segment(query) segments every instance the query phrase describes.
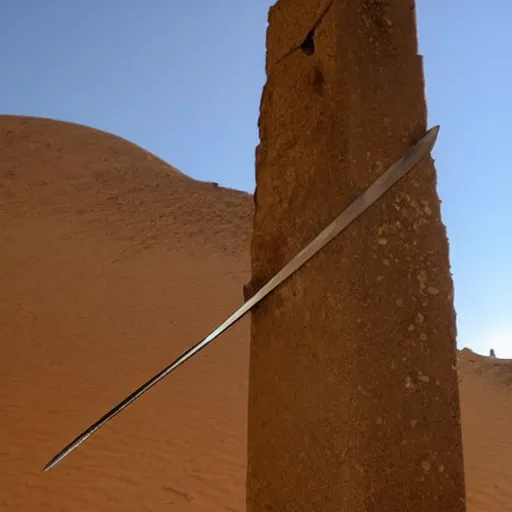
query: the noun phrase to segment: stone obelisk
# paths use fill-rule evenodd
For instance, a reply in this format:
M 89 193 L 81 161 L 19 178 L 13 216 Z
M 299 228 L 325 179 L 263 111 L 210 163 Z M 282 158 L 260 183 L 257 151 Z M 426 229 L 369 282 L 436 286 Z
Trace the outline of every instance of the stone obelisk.
M 248 435 L 247 512 L 391 512 L 465 511 L 465 499 L 456 359 L 456 331 L 447 237 L 441 218 L 434 163 L 428 155 L 398 184 L 254 310 L 252 317 Z M 410 0 L 280 0 L 270 10 L 267 37 L 267 80 L 261 101 L 260 140 L 256 155 L 255 219 L 252 246 L 252 279 L 246 291 L 248 296 L 266 282 L 427 131 L 422 59 L 418 54 L 414 2 Z

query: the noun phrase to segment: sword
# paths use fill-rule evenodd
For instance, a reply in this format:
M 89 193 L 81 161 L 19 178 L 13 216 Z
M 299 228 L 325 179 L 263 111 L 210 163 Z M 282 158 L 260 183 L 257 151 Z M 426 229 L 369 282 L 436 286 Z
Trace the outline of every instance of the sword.
M 248 300 L 227 319 L 201 341 L 189 349 L 124 399 L 67 445 L 53 458 L 48 462 L 42 471 L 48 471 L 85 441 L 97 431 L 150 389 L 191 358 L 234 324 L 316 254 L 320 250 L 389 190 L 394 185 L 402 178 L 428 153 L 432 150 L 438 136 L 439 126 L 435 126 L 431 129 L 397 161 L 378 178 L 315 238 L 290 261 L 253 296 Z

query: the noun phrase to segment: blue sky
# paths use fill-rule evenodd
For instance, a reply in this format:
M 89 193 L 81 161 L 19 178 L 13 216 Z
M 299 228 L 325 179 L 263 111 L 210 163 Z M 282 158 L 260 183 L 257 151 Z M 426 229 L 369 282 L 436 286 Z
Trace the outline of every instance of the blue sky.
M 264 81 L 265 37 L 267 10 L 273 1 L 247 2 L 238 0 L 138 1 L 91 0 L 87 2 L 18 0 L 4 3 L 0 20 L 0 113 L 34 115 L 72 121 L 115 133 L 144 147 L 196 179 L 216 181 L 225 186 L 252 192 L 254 185 L 254 148 L 258 142 L 257 121 L 261 91 Z M 434 151 L 445 224 L 449 232 L 458 319 L 459 345 L 486 354 L 492 345 L 500 357 L 512 357 L 512 203 L 510 196 L 512 184 L 511 103 L 512 79 L 512 32 L 510 28 L 512 4 L 507 0 L 486 4 L 476 0 L 465 1 L 463 9 L 445 0 L 417 0 L 421 51 L 424 57 L 430 125 L 441 124 L 441 133 Z

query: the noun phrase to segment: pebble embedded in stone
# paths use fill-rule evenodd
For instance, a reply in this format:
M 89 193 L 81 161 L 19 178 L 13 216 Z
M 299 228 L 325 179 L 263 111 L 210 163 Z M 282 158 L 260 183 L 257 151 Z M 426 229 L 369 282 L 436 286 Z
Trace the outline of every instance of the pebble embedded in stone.
M 419 381 L 424 383 L 428 383 L 430 382 L 430 378 L 429 377 L 425 375 L 420 372 L 418 375 L 418 379 Z
M 423 461 L 421 464 L 422 469 L 426 472 L 429 472 L 431 468 L 431 463 L 428 461 Z
M 417 276 L 417 280 L 419 281 L 420 289 L 420 291 L 423 291 L 426 287 L 426 283 L 427 275 L 425 270 L 423 269 L 422 269 Z

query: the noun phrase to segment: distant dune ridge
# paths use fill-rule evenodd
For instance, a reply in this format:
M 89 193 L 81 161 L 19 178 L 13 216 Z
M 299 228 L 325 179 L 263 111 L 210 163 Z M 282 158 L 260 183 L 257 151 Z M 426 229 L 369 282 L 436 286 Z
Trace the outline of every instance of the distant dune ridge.
M 148 152 L 113 135 L 74 124 L 28 117 L 0 116 L 0 510 L 61 511 L 245 511 L 245 454 L 249 334 L 246 319 L 143 398 L 49 473 L 41 473 L 42 466 L 69 440 L 184 349 L 198 341 L 242 303 L 242 286 L 250 279 L 249 248 L 253 206 L 251 195 L 193 180 Z M 466 349 L 458 354 L 468 506 L 471 512 L 512 511 L 512 441 L 509 434 L 512 423 L 512 361 L 479 356 Z

